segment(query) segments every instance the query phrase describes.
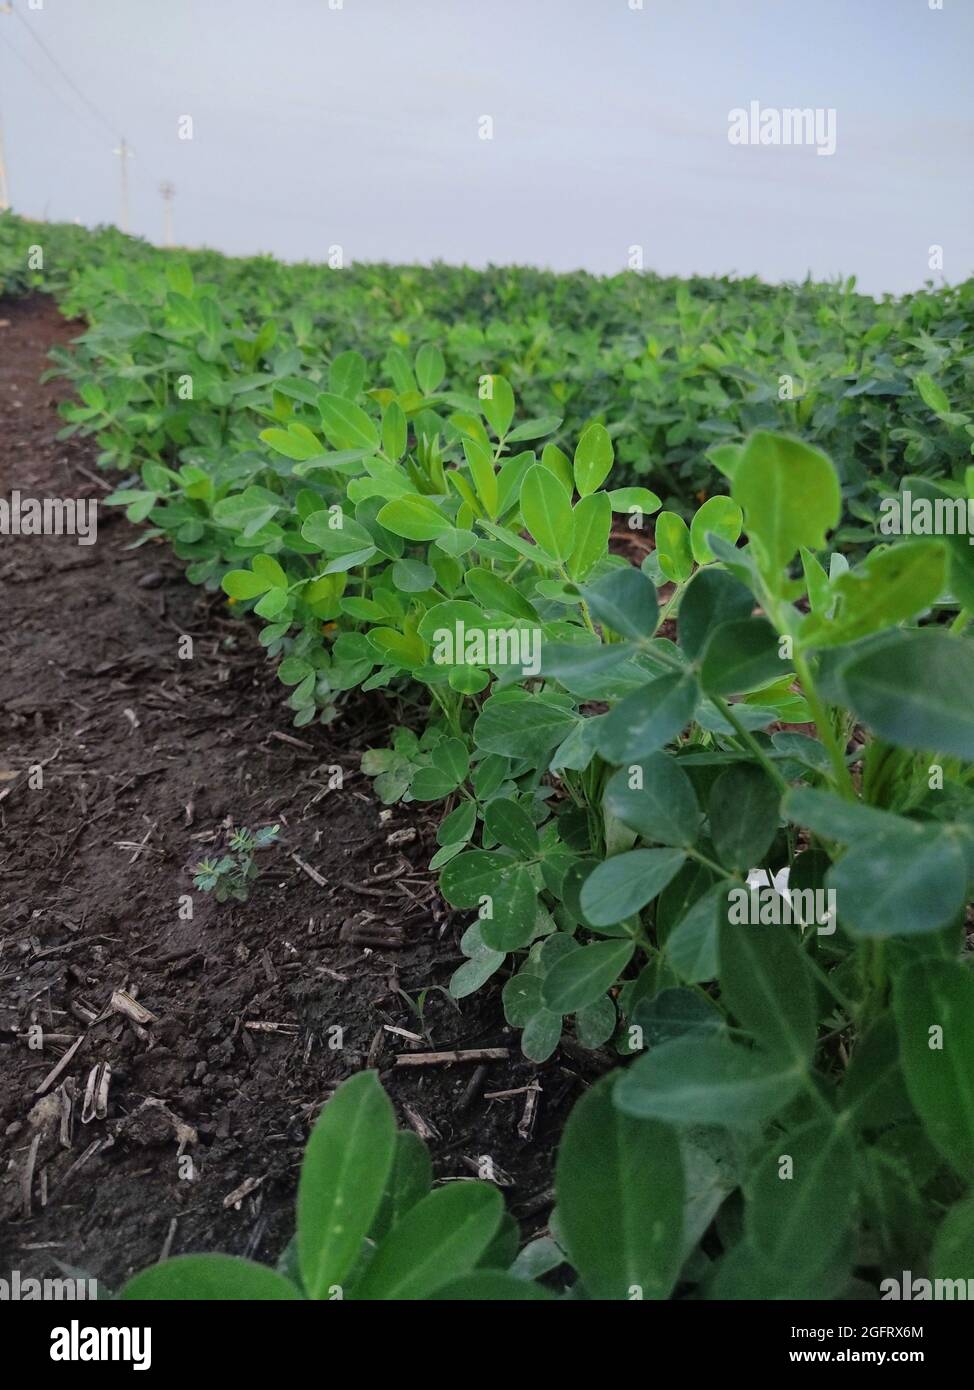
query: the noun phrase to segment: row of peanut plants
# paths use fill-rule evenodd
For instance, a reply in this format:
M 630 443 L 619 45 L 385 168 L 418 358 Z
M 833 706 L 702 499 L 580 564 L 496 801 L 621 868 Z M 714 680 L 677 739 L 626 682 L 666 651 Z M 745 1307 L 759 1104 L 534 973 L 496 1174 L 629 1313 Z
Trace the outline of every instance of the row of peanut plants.
M 270 319 L 249 326 L 176 257 L 142 263 L 118 298 L 104 276 L 72 279 L 69 302 L 91 325 L 57 366 L 77 387 L 67 428 L 97 435 L 104 462 L 127 474 L 110 501 L 174 547 L 192 581 L 223 590 L 236 612 L 253 612 L 298 724 L 334 719 L 358 689 L 383 689 L 395 700 L 426 691 L 429 718 L 365 756 L 380 797 L 442 806 L 434 868 L 443 895 L 466 923 L 452 993 L 459 1000 L 501 976 L 503 1008 L 529 1059 L 544 1063 L 567 1031 L 585 1047 L 614 1049 L 621 1065 L 577 1106 L 561 1145 L 552 1241 L 521 1256 L 496 1194 L 473 1183 L 432 1191 L 411 1136 L 395 1137 L 382 1091 L 368 1077 L 338 1093 L 310 1140 L 296 1242 L 278 1275 L 206 1260 L 140 1275 L 131 1296 L 335 1297 L 544 1297 L 533 1279 L 557 1265 L 576 1270 L 573 1297 L 839 1297 L 864 1293 L 901 1269 L 965 1278 L 974 1264 L 974 988 L 963 930 L 974 870 L 974 647 L 965 632 L 974 602 L 974 552 L 963 530 L 898 535 L 879 526 L 880 509 L 958 518 L 974 488 L 966 449 L 942 448 L 922 476 L 875 477 L 874 502 L 842 549 L 850 485 L 826 454 L 794 433 L 759 431 L 724 439 L 699 460 L 714 493 L 687 518 L 645 487 L 615 486 L 612 420 L 592 420 L 569 442 L 559 417 L 520 413 L 508 376 L 494 370 L 453 381 L 437 345 L 389 352 L 377 368 L 354 350 L 317 360 Z M 377 1138 L 353 1181 L 338 1157 L 360 1127 Z M 915 391 L 968 431 L 934 379 L 919 373 Z M 619 532 L 654 539 L 638 569 L 612 545 Z

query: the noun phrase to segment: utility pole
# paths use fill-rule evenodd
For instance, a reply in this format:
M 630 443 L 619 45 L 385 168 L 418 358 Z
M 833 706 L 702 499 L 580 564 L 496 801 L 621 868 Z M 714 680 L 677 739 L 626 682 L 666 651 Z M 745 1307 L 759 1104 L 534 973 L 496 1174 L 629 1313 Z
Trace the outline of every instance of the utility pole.
M 2 122 L 2 116 L 0 116 L 0 212 L 9 210 L 10 205 L 5 151 Z M 12 3 L 0 3 L 0 14 L 11 15 L 13 12 Z
M 164 201 L 164 245 L 171 248 L 174 244 L 173 233 L 173 217 L 172 202 L 175 192 L 175 186 L 167 180 L 160 184 L 159 191 Z
M 129 205 L 128 172 L 127 165 L 130 158 L 134 157 L 134 152 L 122 136 L 119 146 L 112 152 L 120 158 L 121 178 L 121 216 L 120 229 L 125 233 L 129 233 Z
M 9 198 L 7 178 L 5 152 L 2 123 L 0 118 L 0 212 L 9 210 L 10 205 Z

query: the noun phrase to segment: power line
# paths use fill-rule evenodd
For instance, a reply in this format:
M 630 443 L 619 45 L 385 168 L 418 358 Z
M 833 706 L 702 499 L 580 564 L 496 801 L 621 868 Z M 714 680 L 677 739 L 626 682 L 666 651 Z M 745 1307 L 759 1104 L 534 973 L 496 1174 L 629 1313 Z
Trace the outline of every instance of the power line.
M 114 124 L 110 119 L 86 94 L 66 70 L 56 56 L 12 3 L 2 3 L 0 7 L 0 12 L 14 15 L 41 50 L 64 82 L 98 124 L 114 138 L 121 127 Z M 113 152 L 120 157 L 121 187 L 121 230 L 128 232 L 129 225 L 128 163 L 134 152 L 123 135 Z M 7 205 L 6 172 L 0 149 L 0 207 Z M 10 45 L 11 49 L 30 69 L 49 91 L 53 90 L 26 56 Z M 171 227 L 171 208 L 167 206 L 167 225 Z M 151 176 L 152 169 L 144 166 L 146 174 Z M 62 101 L 62 95 L 55 90 L 54 94 Z
M 166 180 L 160 184 L 159 191 L 164 201 L 164 244 L 168 247 L 172 247 L 174 243 L 173 234 L 173 226 L 172 203 L 175 192 L 175 188 L 171 181 Z
M 75 115 L 75 109 L 69 102 L 62 92 L 50 82 L 43 72 L 33 63 L 27 55 L 14 46 L 8 37 L 4 46 L 6 50 L 18 58 L 50 95 L 63 105 L 70 114 Z M 8 12 L 0 8 L 0 14 Z
M 42 50 L 65 82 L 93 115 L 109 132 L 112 138 L 117 138 L 119 127 L 113 124 L 87 96 L 69 75 L 55 56 L 17 9 L 13 9 L 12 13 L 35 42 Z

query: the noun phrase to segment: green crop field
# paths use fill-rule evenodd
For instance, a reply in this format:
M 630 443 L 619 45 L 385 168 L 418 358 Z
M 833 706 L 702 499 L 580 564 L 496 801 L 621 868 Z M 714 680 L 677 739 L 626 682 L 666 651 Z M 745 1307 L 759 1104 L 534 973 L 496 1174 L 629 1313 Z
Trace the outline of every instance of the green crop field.
M 340 270 L 153 247 L 117 232 L 29 222 L 0 217 L 0 289 L 9 297 L 50 293 L 78 333 L 51 354 L 51 376 L 69 385 L 60 439 L 87 438 L 138 543 L 170 546 L 190 584 L 208 589 L 266 650 L 297 737 L 322 723 L 336 740 L 367 696 L 388 706 L 390 735 L 360 760 L 380 803 L 437 817 L 434 875 L 458 953 L 447 987 L 457 1009 L 489 990 L 524 1059 L 542 1068 L 565 1042 L 606 1062 L 558 1135 L 551 1228 L 523 1246 L 496 1184 L 477 1180 L 433 1186 L 424 1142 L 403 1130 L 373 1070 L 346 1079 L 311 1130 L 297 1193 L 296 1235 L 274 1268 L 210 1251 L 180 1255 L 133 1276 L 124 1298 L 391 1299 L 875 1299 L 891 1270 L 950 1280 L 974 1274 L 974 985 L 966 934 L 974 870 L 974 550 L 968 530 L 974 494 L 974 281 L 875 301 L 847 283 L 770 286 L 754 280 L 357 265 Z M 244 901 L 269 834 L 201 867 L 196 887 Z

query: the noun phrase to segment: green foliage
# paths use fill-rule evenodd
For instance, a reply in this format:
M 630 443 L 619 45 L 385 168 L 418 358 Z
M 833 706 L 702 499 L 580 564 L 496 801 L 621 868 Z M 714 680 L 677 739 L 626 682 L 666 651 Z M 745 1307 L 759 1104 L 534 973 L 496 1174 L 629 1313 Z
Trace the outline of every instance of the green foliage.
M 263 827 L 253 833 L 242 827 L 231 834 L 227 852 L 218 859 L 205 858 L 194 866 L 193 886 L 205 892 L 212 892 L 217 901 L 222 903 L 231 898 L 242 902 L 247 901 L 253 882 L 260 872 L 254 857 L 256 851 L 271 846 L 278 837 L 279 825 Z
M 77 389 L 67 428 L 91 433 L 125 480 L 108 501 L 171 543 L 190 576 L 258 620 L 298 725 L 336 718 L 353 691 L 381 688 L 428 704 L 429 721 L 362 759 L 382 801 L 444 802 L 433 867 L 464 931 L 452 992 L 459 1001 L 504 970 L 503 1009 L 528 1058 L 542 1063 L 567 1035 L 583 1046 L 612 1048 L 621 1063 L 572 1116 L 559 1163 L 559 1230 L 589 1297 L 839 1297 L 865 1272 L 950 1260 L 969 1243 L 974 1061 L 964 920 L 974 874 L 974 650 L 966 633 L 974 576 L 967 537 L 892 533 L 880 527 L 880 504 L 911 484 L 919 498 L 966 501 L 973 426 L 956 408 L 970 386 L 971 285 L 875 304 L 841 288 L 548 276 L 532 272 L 357 268 L 341 274 L 137 248 L 123 268 L 117 238 L 55 230 L 45 280 L 90 327 L 56 364 Z M 298 1206 L 299 1293 L 405 1297 L 512 1297 L 516 1271 L 487 1263 L 502 1216 L 496 1193 L 467 1184 L 426 1194 L 375 1087 L 363 1081 L 312 1137 Z M 193 1287 L 242 1287 L 237 1263 L 180 1267 Z M 611 539 L 613 521 L 654 542 L 638 570 Z M 2 220 L 2 264 L 18 264 L 27 228 Z M 350 1154 L 370 1152 L 353 1169 L 334 1159 L 333 1125 Z M 634 1173 L 652 1173 L 644 1201 L 633 1201 Z M 803 389 L 779 397 L 782 365 Z M 296 1287 L 259 1275 L 270 1297 Z M 480 326 L 485 295 L 497 317 Z

